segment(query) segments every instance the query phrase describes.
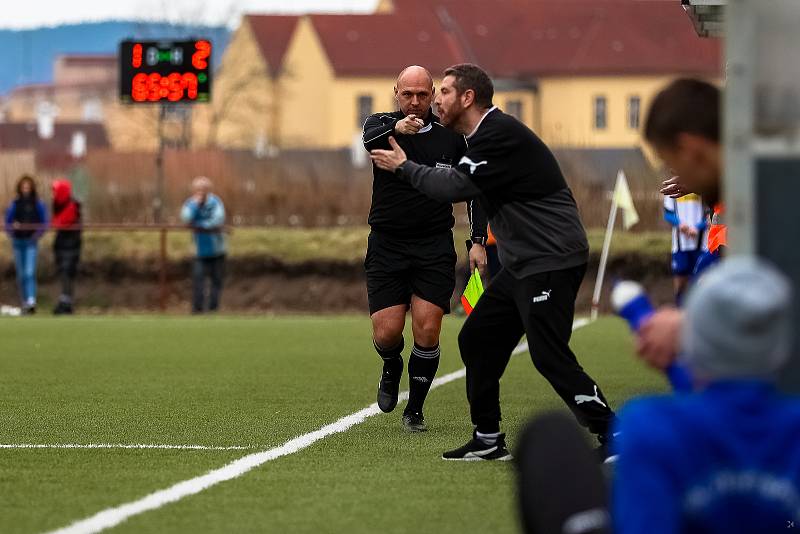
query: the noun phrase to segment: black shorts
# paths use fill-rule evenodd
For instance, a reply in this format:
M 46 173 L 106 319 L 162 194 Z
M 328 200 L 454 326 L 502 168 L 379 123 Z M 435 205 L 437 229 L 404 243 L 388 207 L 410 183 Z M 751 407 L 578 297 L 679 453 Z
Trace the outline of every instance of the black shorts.
M 409 305 L 413 294 L 442 308 L 446 314 L 450 312 L 450 303 L 455 287 L 455 266 L 457 258 L 453 242 L 453 235 L 450 231 L 430 236 L 408 239 L 395 238 L 372 230 L 369 236 L 365 265 L 370 314 L 395 305 Z

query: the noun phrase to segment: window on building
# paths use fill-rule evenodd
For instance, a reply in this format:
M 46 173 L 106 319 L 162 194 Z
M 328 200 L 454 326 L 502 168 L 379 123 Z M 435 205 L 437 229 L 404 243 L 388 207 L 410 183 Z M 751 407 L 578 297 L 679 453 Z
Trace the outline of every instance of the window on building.
M 82 117 L 84 121 L 91 122 L 99 122 L 103 120 L 103 105 L 99 98 L 91 98 L 83 102 L 82 109 Z
M 607 100 L 605 96 L 596 96 L 594 102 L 594 123 L 595 129 L 606 129 L 607 125 Z
M 639 96 L 630 96 L 628 102 L 628 124 L 629 128 L 638 130 L 640 126 L 640 116 L 641 100 Z
M 518 100 L 508 100 L 506 104 L 506 113 L 512 116 L 521 121 L 523 120 L 522 112 L 523 113 L 522 101 Z
M 362 128 L 367 118 L 372 114 L 373 104 L 373 97 L 370 95 L 359 95 L 357 98 L 357 127 Z

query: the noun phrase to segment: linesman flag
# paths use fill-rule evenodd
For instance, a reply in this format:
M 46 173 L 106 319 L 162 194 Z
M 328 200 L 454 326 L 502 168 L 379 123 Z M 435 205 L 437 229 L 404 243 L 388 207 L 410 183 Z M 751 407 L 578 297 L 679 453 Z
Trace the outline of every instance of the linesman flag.
M 614 199 L 618 207 L 622 210 L 623 218 L 623 225 L 626 231 L 636 224 L 640 219 L 634 204 L 625 174 L 621 169 L 617 177 L 615 188 L 613 193 Z
M 470 277 L 464 292 L 461 297 L 461 302 L 467 315 L 471 314 L 472 311 L 484 291 L 482 280 L 478 269 L 476 267 Z

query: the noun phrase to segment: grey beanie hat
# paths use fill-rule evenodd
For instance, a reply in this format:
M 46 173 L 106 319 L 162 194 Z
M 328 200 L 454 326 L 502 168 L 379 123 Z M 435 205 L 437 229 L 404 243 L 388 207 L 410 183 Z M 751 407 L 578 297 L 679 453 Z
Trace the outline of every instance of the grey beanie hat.
M 724 261 L 701 278 L 688 296 L 682 334 L 682 361 L 697 380 L 704 381 L 735 378 L 773 379 L 776 373 L 788 360 L 792 326 L 791 312 L 792 290 L 788 279 L 765 261 L 754 258 L 736 257 Z

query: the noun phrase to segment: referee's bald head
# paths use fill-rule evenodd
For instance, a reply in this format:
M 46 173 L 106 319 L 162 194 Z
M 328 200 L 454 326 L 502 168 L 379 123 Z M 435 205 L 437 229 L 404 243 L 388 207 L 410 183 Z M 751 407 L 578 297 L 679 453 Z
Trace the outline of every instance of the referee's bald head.
M 394 90 L 399 109 L 407 116 L 412 115 L 419 118 L 423 118 L 427 116 L 430 109 L 434 94 L 434 89 L 432 76 L 426 68 L 415 65 L 407 67 L 400 72 Z
M 412 65 L 405 68 L 401 71 L 397 78 L 396 87 L 398 90 L 402 87 L 409 85 L 426 85 L 432 88 L 433 86 L 433 79 L 431 73 L 424 67 L 416 65 Z

